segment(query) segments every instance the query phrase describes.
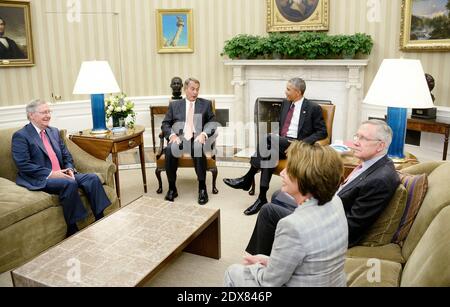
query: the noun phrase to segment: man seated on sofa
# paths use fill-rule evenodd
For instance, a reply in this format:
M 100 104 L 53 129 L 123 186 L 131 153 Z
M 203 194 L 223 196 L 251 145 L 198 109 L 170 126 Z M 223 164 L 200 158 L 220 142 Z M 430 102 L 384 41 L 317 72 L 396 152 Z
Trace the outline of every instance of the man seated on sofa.
M 18 170 L 17 184 L 33 191 L 41 191 L 58 195 L 63 208 L 64 217 L 68 226 L 67 237 L 78 231 L 76 222 L 85 219 L 88 214 L 82 203 L 78 190 L 79 187 L 85 192 L 96 220 L 103 218 L 103 210 L 111 204 L 97 175 L 77 173 L 74 167 L 72 157 L 59 133 L 58 129 L 50 126 L 51 112 L 47 102 L 40 100 L 33 100 L 26 107 L 27 117 L 31 122 L 15 133 L 12 138 L 12 155 Z
M 363 237 L 365 233 L 380 215 L 393 196 L 400 182 L 393 163 L 387 156 L 387 152 L 392 139 L 392 129 L 382 120 L 368 120 L 361 125 L 353 139 L 354 156 L 362 161 L 344 181 L 337 192 L 342 201 L 346 215 L 349 229 L 349 247 L 355 246 Z M 272 202 L 263 206 L 260 212 L 253 232 L 246 251 L 253 255 L 261 254 L 270 255 L 278 221 L 293 212 L 295 208 L 287 195 L 281 192 L 276 192 L 272 198 Z

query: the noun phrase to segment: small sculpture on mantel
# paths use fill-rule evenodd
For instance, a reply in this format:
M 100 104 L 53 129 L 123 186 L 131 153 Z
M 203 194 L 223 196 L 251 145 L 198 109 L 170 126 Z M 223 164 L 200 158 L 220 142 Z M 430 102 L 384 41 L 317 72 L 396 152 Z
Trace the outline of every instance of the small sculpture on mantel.
M 183 82 L 181 78 L 179 77 L 173 77 L 171 81 L 170 87 L 172 88 L 172 100 L 177 100 L 182 99 L 181 93 L 182 95 Z
M 430 91 L 430 94 L 432 98 L 433 104 L 435 100 L 434 94 L 433 96 L 432 91 L 433 90 L 435 86 L 435 82 L 434 77 L 427 73 L 425 73 L 425 77 Z

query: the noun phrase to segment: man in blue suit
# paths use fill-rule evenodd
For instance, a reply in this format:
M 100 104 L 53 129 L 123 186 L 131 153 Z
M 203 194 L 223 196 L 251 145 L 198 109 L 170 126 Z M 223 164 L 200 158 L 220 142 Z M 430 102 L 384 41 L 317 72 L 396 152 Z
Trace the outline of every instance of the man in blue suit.
M 88 214 L 82 203 L 78 190 L 80 188 L 85 192 L 96 220 L 103 218 L 103 210 L 111 204 L 97 175 L 93 174 L 79 174 L 74 167 L 72 157 L 60 136 L 58 129 L 49 126 L 51 118 L 51 112 L 47 102 L 40 100 L 34 100 L 26 106 L 27 117 L 31 122 L 14 134 L 12 140 L 12 154 L 18 170 L 17 184 L 33 191 L 41 191 L 58 195 L 63 208 L 64 217 L 68 226 L 67 237 L 78 231 L 76 222 L 85 219 Z

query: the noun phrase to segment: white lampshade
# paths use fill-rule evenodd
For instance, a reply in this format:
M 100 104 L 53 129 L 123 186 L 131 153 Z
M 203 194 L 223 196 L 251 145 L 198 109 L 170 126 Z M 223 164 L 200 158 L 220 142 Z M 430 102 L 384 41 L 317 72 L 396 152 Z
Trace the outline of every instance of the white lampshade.
M 430 92 L 420 60 L 400 59 L 384 59 L 376 75 L 364 100 L 364 103 L 383 106 L 402 108 L 430 108 L 434 107 Z
M 110 66 L 107 61 L 86 61 L 82 63 L 79 74 L 74 87 L 73 94 L 93 94 L 116 93 L 120 92 L 120 89 L 115 78 Z

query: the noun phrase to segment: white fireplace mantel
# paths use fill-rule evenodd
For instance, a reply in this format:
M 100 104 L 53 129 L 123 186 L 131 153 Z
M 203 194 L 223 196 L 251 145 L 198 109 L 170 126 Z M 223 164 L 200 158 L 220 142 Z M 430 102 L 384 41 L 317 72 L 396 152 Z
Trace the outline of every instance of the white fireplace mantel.
M 331 100 L 336 106 L 336 111 L 333 128 L 333 140 L 345 140 L 350 138 L 355 132 L 360 122 L 364 85 L 364 76 L 365 68 L 368 64 L 368 60 L 225 60 L 224 65 L 232 67 L 233 71 L 233 78 L 231 83 L 234 88 L 234 103 L 233 108 L 234 122 L 250 123 L 254 122 L 254 103 L 258 97 L 283 97 L 287 81 L 295 77 L 300 77 L 306 81 L 307 88 L 305 98 Z

